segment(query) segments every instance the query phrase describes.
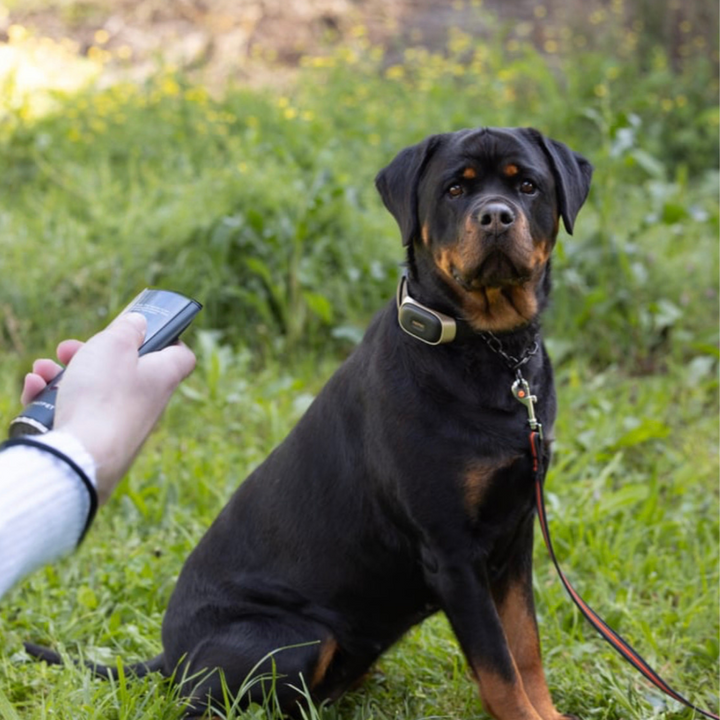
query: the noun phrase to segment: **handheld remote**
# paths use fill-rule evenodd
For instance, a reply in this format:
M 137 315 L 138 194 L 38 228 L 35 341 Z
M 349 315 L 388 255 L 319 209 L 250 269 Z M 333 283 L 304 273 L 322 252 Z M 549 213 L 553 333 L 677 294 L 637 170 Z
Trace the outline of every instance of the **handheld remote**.
M 147 329 L 144 342 L 139 349 L 139 355 L 163 349 L 175 342 L 202 308 L 201 303 L 175 292 L 155 289 L 145 289 L 120 313 L 137 312 L 143 314 L 147 320 Z M 22 435 L 31 435 L 42 434 L 53 428 L 56 395 L 64 371 L 61 371 L 38 396 L 36 396 L 10 424 L 8 436 L 12 438 Z

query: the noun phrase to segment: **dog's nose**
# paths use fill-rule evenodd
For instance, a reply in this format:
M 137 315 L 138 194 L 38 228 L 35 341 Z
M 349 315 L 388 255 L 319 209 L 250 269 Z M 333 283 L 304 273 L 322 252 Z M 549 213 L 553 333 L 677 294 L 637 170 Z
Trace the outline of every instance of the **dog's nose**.
M 477 217 L 481 227 L 485 231 L 497 234 L 508 230 L 513 224 L 515 220 L 515 214 L 512 208 L 505 203 L 498 201 L 493 201 L 481 207 L 477 213 Z

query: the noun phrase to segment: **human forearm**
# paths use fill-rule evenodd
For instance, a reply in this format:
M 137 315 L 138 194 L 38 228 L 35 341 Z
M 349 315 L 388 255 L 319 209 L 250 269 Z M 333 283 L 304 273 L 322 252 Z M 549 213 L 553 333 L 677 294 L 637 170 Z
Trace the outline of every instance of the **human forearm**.
M 0 458 L 0 596 L 4 594 L 16 581 L 41 565 L 59 558 L 75 548 L 86 525 L 91 503 L 90 494 L 78 474 L 68 463 L 44 450 L 22 445 L 17 445 L 1 450 Z M 91 457 L 76 439 L 64 432 L 52 432 L 34 439 L 57 449 L 80 467 L 91 482 L 95 484 L 95 465 Z

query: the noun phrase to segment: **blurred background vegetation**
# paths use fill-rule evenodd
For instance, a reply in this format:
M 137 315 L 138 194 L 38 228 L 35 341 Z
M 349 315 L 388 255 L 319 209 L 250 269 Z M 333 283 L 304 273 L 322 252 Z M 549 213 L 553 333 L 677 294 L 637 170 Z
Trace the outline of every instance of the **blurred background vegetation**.
M 33 356 L 67 334 L 87 336 L 146 284 L 174 288 L 197 297 L 207 306 L 198 326 L 220 331 L 223 342 L 251 346 L 260 356 L 310 347 L 347 350 L 360 336 L 369 316 L 392 292 L 402 255 L 394 224 L 375 195 L 372 177 L 398 150 L 429 133 L 480 125 L 532 125 L 587 155 L 597 168 L 592 194 L 573 238 L 562 238 L 556 261 L 556 297 L 549 320 L 558 360 L 580 352 L 595 361 L 652 370 L 669 351 L 686 360 L 717 346 L 717 249 L 718 91 L 717 4 L 699 1 L 431 2 L 323 0 L 164 3 L 157 0 L 8 0 L 0 14 L 6 33 L 0 56 L 0 341 L 8 351 Z

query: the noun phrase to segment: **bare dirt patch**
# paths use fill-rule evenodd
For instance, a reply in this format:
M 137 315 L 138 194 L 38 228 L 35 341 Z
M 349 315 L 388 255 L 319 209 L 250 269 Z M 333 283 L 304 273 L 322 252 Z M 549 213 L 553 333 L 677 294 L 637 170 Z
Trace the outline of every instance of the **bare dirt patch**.
M 0 1 L 0 41 L 9 39 L 14 25 L 30 32 L 33 36 L 51 39 L 103 64 L 105 77 L 124 75 L 140 81 L 167 65 L 197 76 L 210 86 L 223 86 L 228 80 L 253 85 L 281 82 L 303 56 L 326 53 L 334 46 L 361 37 L 386 48 L 396 60 L 406 45 L 423 45 L 436 49 L 444 46 L 450 28 L 457 28 L 481 38 L 490 31 L 518 32 L 541 48 L 555 37 L 560 27 L 590 34 L 602 30 L 595 20 L 598 13 L 611 20 L 640 27 L 643 34 L 677 50 L 684 27 L 708 34 L 708 51 L 718 46 L 712 28 L 717 27 L 717 3 L 704 0 L 538 0 L 271 0 L 27 0 Z M 500 21 L 487 25 L 488 14 Z

